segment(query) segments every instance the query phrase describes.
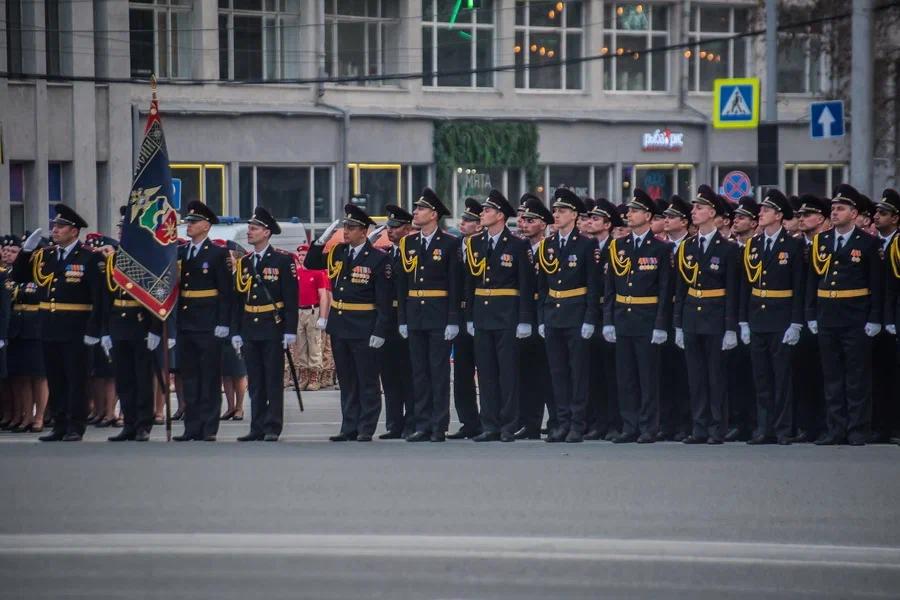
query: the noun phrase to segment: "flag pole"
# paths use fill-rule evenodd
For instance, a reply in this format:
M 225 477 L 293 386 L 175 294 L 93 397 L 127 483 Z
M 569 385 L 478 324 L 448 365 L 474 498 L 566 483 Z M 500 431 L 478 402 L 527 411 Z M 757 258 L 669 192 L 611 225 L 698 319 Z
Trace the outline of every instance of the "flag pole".
M 172 437 L 172 419 L 170 389 L 169 376 L 169 358 L 168 335 L 168 320 L 164 320 L 162 324 L 162 333 L 161 340 L 163 360 L 162 361 L 162 376 L 159 380 L 163 388 L 163 392 L 165 401 L 166 425 L 166 441 L 171 443 Z

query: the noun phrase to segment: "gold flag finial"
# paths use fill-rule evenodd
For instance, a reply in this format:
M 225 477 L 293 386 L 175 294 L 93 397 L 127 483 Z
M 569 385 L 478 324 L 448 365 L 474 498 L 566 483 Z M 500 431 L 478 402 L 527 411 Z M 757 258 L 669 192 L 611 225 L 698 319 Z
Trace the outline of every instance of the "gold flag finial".
M 157 100 L 157 79 L 155 75 L 156 74 L 151 74 L 151 76 L 150 80 L 151 86 L 152 98 L 154 101 Z

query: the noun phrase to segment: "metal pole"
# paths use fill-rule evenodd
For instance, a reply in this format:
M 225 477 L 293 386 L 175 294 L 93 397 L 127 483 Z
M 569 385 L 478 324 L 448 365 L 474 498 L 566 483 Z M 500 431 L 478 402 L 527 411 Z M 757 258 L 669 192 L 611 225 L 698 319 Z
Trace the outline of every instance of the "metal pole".
M 169 369 L 168 328 L 168 321 L 164 320 L 162 326 L 162 334 L 160 343 L 162 347 L 162 353 L 163 357 L 162 364 L 162 375 L 160 383 L 165 400 L 166 441 L 171 443 L 172 435 L 172 418 L 169 379 Z
M 851 86 L 851 128 L 851 163 L 850 174 L 851 184 L 864 194 L 871 195 L 873 168 L 873 135 L 872 131 L 873 81 L 872 28 L 872 0 L 853 0 L 852 11 Z
M 765 121 L 776 124 L 778 118 L 777 113 L 777 104 L 778 74 L 777 55 L 778 29 L 777 0 L 766 0 L 766 36 L 765 40 L 766 60 L 766 89 L 765 93 L 766 103 Z

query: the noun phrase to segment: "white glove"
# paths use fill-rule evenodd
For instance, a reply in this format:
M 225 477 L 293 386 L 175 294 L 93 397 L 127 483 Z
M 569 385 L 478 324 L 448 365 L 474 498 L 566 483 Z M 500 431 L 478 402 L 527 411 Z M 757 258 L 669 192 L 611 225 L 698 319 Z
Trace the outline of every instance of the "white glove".
M 782 343 L 790 346 L 794 346 L 799 342 L 802 329 L 802 325 L 796 323 L 792 323 L 785 332 L 783 338 Z
M 532 325 L 529 323 L 518 323 L 516 330 L 516 337 L 519 339 L 523 339 L 532 336 Z
M 333 236 L 335 231 L 340 224 L 340 220 L 336 220 L 330 224 L 315 242 L 316 245 L 325 245 L 329 239 Z
M 175 347 L 176 343 L 176 338 L 168 338 L 167 341 L 167 348 L 170 350 Z
M 326 329 L 327 325 L 327 319 L 322 317 L 320 317 L 319 319 L 318 317 L 316 324 L 316 328 L 323 331 Z
M 38 228 L 32 233 L 28 237 L 24 242 L 22 246 L 22 251 L 27 252 L 31 252 L 36 249 L 40 241 L 42 234 L 42 229 Z
M 381 233 L 386 229 L 386 225 L 380 225 L 373 230 L 368 236 L 369 242 L 373 244 L 377 241 Z
M 866 323 L 864 328 L 865 332 L 868 337 L 874 337 L 880 333 L 882 329 L 881 324 L 877 323 Z
M 93 346 L 99 343 L 100 339 L 92 336 L 84 335 L 83 340 L 84 345 Z
M 745 345 L 749 345 L 751 341 L 751 334 L 748 322 L 739 322 L 740 332 L 740 336 L 741 342 Z
M 668 333 L 664 330 L 654 329 L 652 333 L 651 344 L 658 345 L 664 344 L 668 338 Z
M 807 322 L 807 325 L 811 333 L 815 335 L 818 333 L 818 327 L 817 322 L 816 320 L 812 320 Z
M 214 332 L 214 336 L 218 338 L 224 338 L 228 337 L 229 331 L 229 327 L 220 325 L 215 327 Z
M 896 328 L 895 324 L 888 324 L 885 326 L 885 330 L 891 335 L 896 335 Z
M 283 336 L 283 349 L 287 349 L 296 343 L 297 338 L 296 334 L 285 333 Z
M 372 348 L 377 349 L 382 347 L 385 341 L 384 338 L 372 335 L 369 340 L 369 347 Z
M 146 345 L 148 350 L 155 351 L 159 344 L 161 340 L 160 336 L 150 332 L 148 332 L 146 340 L 147 344 Z
M 581 329 L 581 337 L 586 340 L 591 338 L 594 334 L 595 326 L 591 324 L 583 323 Z
M 616 334 L 615 327 L 611 325 L 607 325 L 602 327 L 602 335 L 605 341 L 609 343 L 616 343 Z
M 234 349 L 239 354 L 243 345 L 243 340 L 240 335 L 236 335 L 231 337 L 231 344 Z
M 737 336 L 736 332 L 732 331 L 726 331 L 723 337 L 722 346 L 722 350 L 725 351 L 733 349 L 737 346 Z
M 675 343 L 678 348 L 684 350 L 684 336 L 683 329 L 679 328 L 675 328 Z
M 403 339 L 408 339 L 408 327 L 406 324 L 402 324 L 398 326 L 398 330 L 400 335 Z
M 113 345 L 112 340 L 110 336 L 106 335 L 101 337 L 100 343 L 101 347 L 108 358 L 110 357 L 110 351 Z
M 447 341 L 451 341 L 458 335 L 459 331 L 459 325 L 449 324 L 445 327 L 444 338 Z
M 3 349 L 6 345 L 6 340 L 0 339 L 0 349 Z
M 466 325 L 466 330 L 469 336 L 470 336 L 474 337 L 475 333 L 475 329 L 474 324 L 473 322 L 467 322 Z
M 540 324 L 538 327 L 538 332 L 541 338 L 545 338 L 545 328 L 544 324 Z

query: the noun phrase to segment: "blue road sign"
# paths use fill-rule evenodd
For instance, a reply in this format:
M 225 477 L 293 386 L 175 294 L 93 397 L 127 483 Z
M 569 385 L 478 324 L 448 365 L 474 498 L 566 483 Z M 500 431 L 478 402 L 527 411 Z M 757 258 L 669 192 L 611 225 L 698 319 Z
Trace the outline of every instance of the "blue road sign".
M 173 192 L 170 201 L 170 203 L 175 210 L 181 210 L 181 195 L 182 181 L 177 178 L 172 178 L 172 182 Z
M 812 139 L 821 139 L 841 137 L 845 134 L 844 109 L 843 101 L 839 100 L 816 102 L 810 103 L 810 135 Z

